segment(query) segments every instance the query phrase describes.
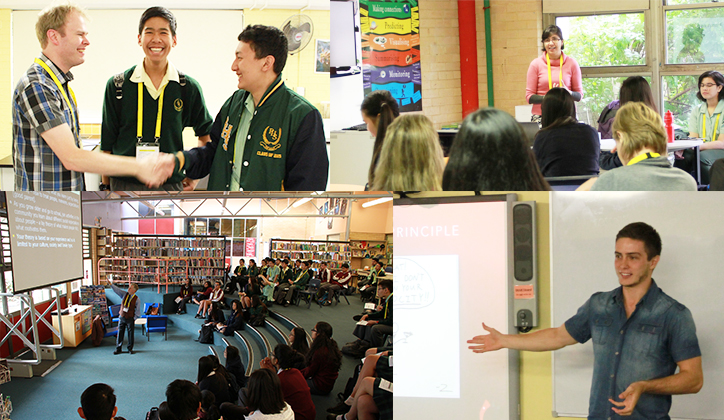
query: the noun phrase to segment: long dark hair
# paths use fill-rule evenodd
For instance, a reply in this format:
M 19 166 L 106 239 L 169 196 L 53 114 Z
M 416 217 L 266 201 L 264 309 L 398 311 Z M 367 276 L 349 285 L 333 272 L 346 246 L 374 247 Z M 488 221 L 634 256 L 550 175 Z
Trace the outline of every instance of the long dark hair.
M 557 87 L 551 89 L 547 92 L 541 105 L 542 119 L 542 130 L 550 129 L 576 123 L 574 101 L 568 90 Z
M 269 369 L 258 369 L 249 376 L 247 387 L 247 407 L 252 411 L 258 410 L 265 414 L 272 414 L 279 413 L 285 408 L 285 404 L 280 381 L 276 372 Z
M 708 71 L 703 73 L 699 76 L 697 88 L 697 92 L 696 96 L 700 101 L 707 102 L 701 95 L 700 88 L 703 79 L 709 77 L 715 82 L 717 86 L 724 86 L 724 76 L 720 72 L 716 71 Z M 718 92 L 718 100 L 721 101 L 724 97 L 724 88 Z
M 374 182 L 374 172 L 376 168 L 387 128 L 392 122 L 400 114 L 398 104 L 396 100 L 389 91 L 383 90 L 378 90 L 369 94 L 363 101 L 361 105 L 361 111 L 365 113 L 369 118 L 376 119 L 377 132 L 373 149 L 372 159 L 368 173 L 368 180 L 370 187 Z
M 492 108 L 482 108 L 466 117 L 451 147 L 449 159 L 443 174 L 443 190 L 462 191 L 535 191 L 542 190 L 549 191 L 550 187 L 543 177 L 521 126 L 506 112 Z
M 301 327 L 294 327 L 293 330 L 295 338 L 293 343 L 291 343 L 291 347 L 303 355 L 306 355 L 309 351 L 309 345 L 307 339 L 306 331 Z
M 620 105 L 622 106 L 629 102 L 643 102 L 657 113 L 659 112 L 654 100 L 651 88 L 649 84 L 643 76 L 631 76 L 624 80 L 619 91 L 619 97 Z M 722 78 L 722 84 L 724 84 L 724 78 Z M 720 91 L 720 98 L 722 94 Z
M 328 354 L 327 356 L 329 364 L 333 366 L 334 370 L 338 371 L 341 365 L 342 355 L 335 340 L 331 338 L 333 333 L 332 326 L 326 322 L 320 321 L 315 325 L 316 332 L 316 336 L 311 345 L 309 351 L 306 356 L 305 361 L 308 367 L 310 365 L 315 353 L 322 348 L 326 348 Z
M 257 306 L 261 306 L 262 308 L 262 313 L 265 314 L 269 311 L 266 305 L 262 302 L 260 297 L 258 296 L 260 295 L 253 295 L 251 299 L 251 305 L 256 308 Z
M 289 346 L 285 344 L 278 344 L 274 349 L 274 357 L 276 358 L 279 365 L 279 368 L 284 369 L 292 368 L 299 365 L 300 363 L 304 362 L 304 356 Z
M 210 355 L 199 357 L 198 364 L 197 383 L 201 383 L 201 381 L 205 378 L 213 371 L 214 371 L 215 363 L 213 359 Z

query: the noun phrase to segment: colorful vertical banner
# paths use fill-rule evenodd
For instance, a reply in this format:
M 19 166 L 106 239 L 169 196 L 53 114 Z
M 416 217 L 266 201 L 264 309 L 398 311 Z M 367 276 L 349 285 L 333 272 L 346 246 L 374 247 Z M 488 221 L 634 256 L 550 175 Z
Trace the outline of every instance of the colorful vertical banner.
M 363 79 L 365 95 L 377 90 L 388 90 L 398 101 L 401 112 L 418 111 L 422 110 L 419 26 L 419 9 L 417 0 L 402 0 L 376 1 L 360 0 L 360 15 L 362 38 Z
M 243 254 L 247 257 L 256 257 L 255 253 L 256 249 L 256 239 L 254 238 L 245 238 L 245 254 Z

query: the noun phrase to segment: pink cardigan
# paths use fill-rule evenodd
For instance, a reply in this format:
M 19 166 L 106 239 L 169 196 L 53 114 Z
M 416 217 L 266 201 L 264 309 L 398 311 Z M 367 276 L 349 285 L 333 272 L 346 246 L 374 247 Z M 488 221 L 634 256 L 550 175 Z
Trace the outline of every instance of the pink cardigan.
M 544 96 L 549 90 L 548 81 L 548 75 L 546 55 L 542 54 L 541 56 L 532 61 L 529 67 L 527 75 L 526 92 L 526 103 L 529 103 L 531 95 L 540 95 Z M 571 57 L 563 54 L 564 60 L 562 70 L 562 77 L 565 87 L 574 92 L 579 92 L 583 97 L 582 86 L 582 77 L 580 68 L 577 62 Z M 552 87 L 558 87 L 560 67 L 560 59 L 551 60 L 551 77 L 553 80 Z M 533 104 L 532 113 L 535 115 L 541 115 L 541 104 Z

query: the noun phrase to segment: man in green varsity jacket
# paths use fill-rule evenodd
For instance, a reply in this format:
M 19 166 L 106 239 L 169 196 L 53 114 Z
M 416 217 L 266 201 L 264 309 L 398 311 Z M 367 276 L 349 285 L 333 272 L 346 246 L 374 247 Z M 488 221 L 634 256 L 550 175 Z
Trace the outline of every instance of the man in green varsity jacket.
M 238 36 L 239 42 L 232 68 L 238 77 L 238 90 L 226 101 L 216 118 L 211 130 L 211 141 L 204 146 L 177 153 L 178 165 L 190 179 L 199 179 L 209 174 L 208 190 L 255 191 L 299 190 L 304 191 L 318 191 L 326 189 L 329 165 L 321 115 L 317 109 L 301 96 L 285 86 L 281 76 L 288 54 L 286 37 L 279 29 L 261 25 L 250 25 Z
M 313 263 L 310 261 L 303 261 L 302 264 L 302 271 L 298 275 L 295 280 L 290 286 L 285 297 L 285 301 L 284 306 L 289 306 L 294 292 L 296 290 L 304 290 L 306 287 L 311 277 L 309 273 L 309 268 Z
M 173 154 L 184 149 L 182 134 L 184 127 L 193 127 L 201 147 L 210 140 L 209 134 L 213 122 L 207 110 L 200 86 L 194 79 L 178 71 L 168 59 L 169 52 L 176 44 L 176 19 L 168 9 L 161 7 L 151 7 L 145 11 L 140 19 L 138 41 L 144 52 L 145 56 L 141 63 L 111 78 L 107 83 L 103 107 L 103 117 L 101 139 L 101 151 L 116 155 L 141 157 L 144 151 L 150 152 L 159 151 Z M 144 184 L 132 177 L 104 177 L 100 189 L 125 190 L 148 190 Z M 193 189 L 197 181 L 185 180 L 183 175 L 177 172 L 157 189 L 170 190 Z M 139 124 L 139 109 L 142 117 Z

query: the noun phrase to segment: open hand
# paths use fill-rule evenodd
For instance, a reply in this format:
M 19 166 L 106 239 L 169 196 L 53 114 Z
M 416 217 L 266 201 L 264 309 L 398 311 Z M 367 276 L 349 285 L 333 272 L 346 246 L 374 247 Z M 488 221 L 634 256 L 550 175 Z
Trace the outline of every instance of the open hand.
M 476 336 L 472 339 L 467 341 L 467 343 L 478 344 L 473 346 L 468 347 L 476 353 L 482 353 L 497 350 L 503 348 L 503 347 L 500 341 L 502 336 L 501 333 L 493 328 L 488 327 L 482 322 L 483 329 L 489 332 L 489 334 Z
M 644 384 L 641 382 L 634 382 L 622 393 L 617 398 L 624 400 L 621 402 L 617 402 L 612 399 L 608 400 L 616 407 L 612 407 L 612 410 L 616 413 L 622 416 L 627 416 L 631 415 L 644 389 Z
M 157 155 L 145 157 L 138 161 L 139 169 L 136 177 L 150 188 L 156 188 L 163 184 L 166 180 L 172 176 L 175 166 L 175 159 L 173 155 L 164 153 L 158 153 Z

